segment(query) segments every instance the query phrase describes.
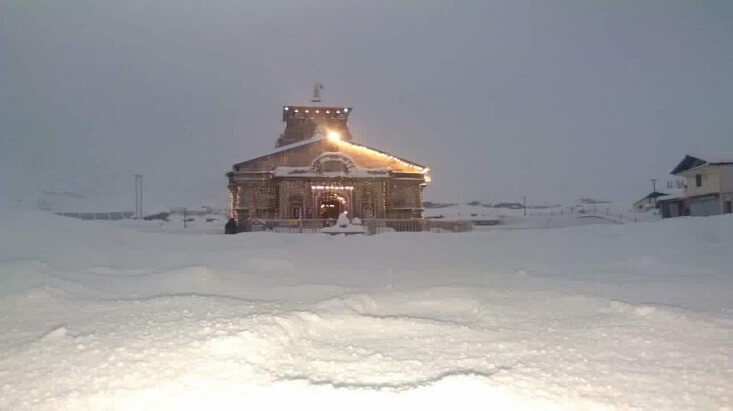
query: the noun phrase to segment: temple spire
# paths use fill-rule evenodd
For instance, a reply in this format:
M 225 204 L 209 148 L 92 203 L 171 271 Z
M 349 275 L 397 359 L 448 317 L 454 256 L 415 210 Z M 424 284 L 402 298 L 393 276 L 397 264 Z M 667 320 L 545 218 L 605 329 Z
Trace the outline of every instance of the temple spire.
M 329 131 L 335 131 L 341 134 L 343 139 L 349 141 L 352 137 L 347 125 L 348 118 L 352 109 L 349 107 L 339 107 L 316 105 L 308 106 L 283 106 L 282 119 L 286 124 L 285 129 L 276 143 L 276 147 L 292 144 L 301 141 L 312 138 L 319 126 Z
M 319 82 L 316 82 L 314 86 L 313 92 L 313 96 L 311 102 L 316 103 L 320 103 L 321 101 L 321 92 L 324 88 L 323 84 Z

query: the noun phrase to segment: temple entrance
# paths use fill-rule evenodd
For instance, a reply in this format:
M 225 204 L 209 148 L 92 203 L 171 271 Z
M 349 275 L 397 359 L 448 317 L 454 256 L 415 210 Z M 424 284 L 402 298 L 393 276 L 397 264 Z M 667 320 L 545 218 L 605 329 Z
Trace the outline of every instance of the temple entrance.
M 344 196 L 331 192 L 323 193 L 319 198 L 319 203 L 318 208 L 319 214 L 319 218 L 324 219 L 337 219 L 342 212 L 346 210 L 346 199 Z

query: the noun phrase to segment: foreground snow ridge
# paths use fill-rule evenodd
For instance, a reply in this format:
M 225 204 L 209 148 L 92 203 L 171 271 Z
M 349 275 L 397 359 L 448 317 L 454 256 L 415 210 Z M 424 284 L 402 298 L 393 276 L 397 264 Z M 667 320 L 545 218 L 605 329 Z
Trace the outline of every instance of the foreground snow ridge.
M 231 236 L 152 233 L 113 223 L 85 222 L 26 211 L 0 210 L 0 338 L 0 409 L 282 409 L 286 408 L 353 409 L 628 409 L 720 409 L 733 403 L 733 272 L 733 218 L 723 216 L 621 226 L 587 226 L 568 229 L 477 232 L 458 235 L 398 233 L 367 237 L 300 236 L 265 233 Z

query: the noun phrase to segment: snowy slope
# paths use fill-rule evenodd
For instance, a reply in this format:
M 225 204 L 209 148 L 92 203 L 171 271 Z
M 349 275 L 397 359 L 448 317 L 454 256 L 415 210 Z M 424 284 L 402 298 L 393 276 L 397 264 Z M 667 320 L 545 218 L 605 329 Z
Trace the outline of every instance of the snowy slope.
M 0 217 L 0 409 L 278 409 L 287 406 L 326 409 L 441 409 L 452 408 L 573 409 L 605 408 L 682 409 L 712 409 L 729 406 L 733 399 L 733 217 L 679 219 L 629 225 L 601 225 L 552 230 L 485 231 L 462 234 L 397 233 L 368 237 L 343 237 L 257 233 L 233 235 L 155 233 L 108 222 L 87 222 L 34 212 L 4 209 Z

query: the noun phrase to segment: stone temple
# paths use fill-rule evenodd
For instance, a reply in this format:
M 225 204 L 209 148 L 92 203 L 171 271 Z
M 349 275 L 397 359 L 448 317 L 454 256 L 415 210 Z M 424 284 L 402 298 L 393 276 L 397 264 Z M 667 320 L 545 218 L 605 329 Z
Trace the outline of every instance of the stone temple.
M 423 211 L 423 190 L 430 181 L 428 167 L 392 154 L 359 143 L 354 140 L 347 123 L 353 110 L 349 107 L 299 106 L 286 106 L 281 109 L 285 129 L 278 139 L 274 151 L 233 165 L 232 170 L 227 175 L 230 194 L 230 213 L 239 225 L 255 219 L 268 220 L 297 219 L 335 219 L 344 211 L 350 218 L 373 219 L 421 219 Z

